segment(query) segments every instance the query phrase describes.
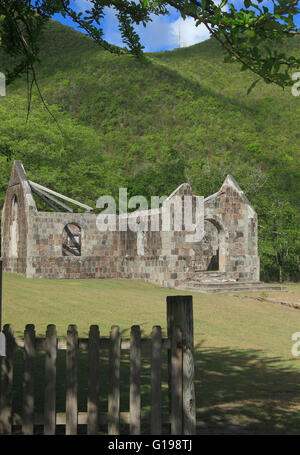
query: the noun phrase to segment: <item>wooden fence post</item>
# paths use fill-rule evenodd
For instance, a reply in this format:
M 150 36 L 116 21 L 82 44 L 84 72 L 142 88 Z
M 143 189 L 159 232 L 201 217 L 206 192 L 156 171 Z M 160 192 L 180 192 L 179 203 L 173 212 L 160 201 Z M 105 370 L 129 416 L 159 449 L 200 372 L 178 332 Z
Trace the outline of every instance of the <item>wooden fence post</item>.
M 6 338 L 6 357 L 2 357 L 0 360 L 0 368 L 1 366 L 0 374 L 0 378 L 1 382 L 0 387 L 0 434 L 10 434 L 12 431 L 12 400 L 13 378 L 13 355 L 15 347 L 15 341 L 12 326 L 8 324 L 4 326 L 3 332 Z
M 2 274 L 3 266 L 3 262 L 4 261 L 0 260 L 0 333 L 2 329 Z
M 32 435 L 34 430 L 34 383 L 35 361 L 35 334 L 34 325 L 31 324 L 27 324 L 25 329 L 24 336 L 24 366 L 23 389 L 23 413 L 22 430 L 23 434 L 28 435 Z
M 108 435 L 119 435 L 120 415 L 120 366 L 121 344 L 120 332 L 118 326 L 112 326 L 110 336 L 110 347 L 109 370 L 109 385 L 108 408 Z
M 78 335 L 76 325 L 69 325 L 67 333 L 67 341 L 66 364 L 66 435 L 72 435 L 77 434 L 78 414 L 78 400 L 77 396 L 78 386 Z
M 141 429 L 141 403 L 140 382 L 141 360 L 141 338 L 140 327 L 135 325 L 131 327 L 130 355 L 130 434 L 135 435 L 140 435 Z
M 171 369 L 170 385 L 171 389 L 171 414 L 172 412 L 172 403 L 175 399 L 173 394 L 178 392 L 178 386 L 175 393 L 173 375 L 177 378 L 178 374 L 172 370 L 172 358 L 174 364 L 178 366 L 178 351 L 175 356 L 175 347 L 178 346 L 178 328 L 181 328 L 182 344 L 182 434 L 189 435 L 196 434 L 196 413 L 194 383 L 194 346 L 193 323 L 193 301 L 192 296 L 180 295 L 182 296 L 167 296 L 167 315 L 168 337 L 171 341 L 171 358 L 169 358 L 169 369 Z M 177 430 L 179 430 L 179 425 L 176 426 Z
M 171 389 L 171 434 L 174 435 L 183 434 L 183 366 L 182 343 L 182 332 L 179 327 L 175 326 L 172 334 L 171 341 L 171 365 L 170 363 L 171 371 L 171 379 L 170 383 Z
M 56 326 L 51 324 L 47 326 L 46 336 L 45 357 L 45 382 L 44 405 L 44 435 L 54 435 L 56 428 L 56 370 L 57 348 L 57 341 Z
M 161 405 L 162 407 L 161 397 L 162 375 L 162 334 L 160 326 L 154 326 L 152 330 L 152 345 L 151 368 L 151 435 L 162 435 L 162 412 Z
M 88 414 L 87 431 L 87 435 L 95 435 L 99 433 L 99 375 L 100 357 L 99 359 L 100 351 L 100 336 L 99 327 L 96 325 L 91 325 L 89 333 L 88 358 L 88 395 L 87 410 Z

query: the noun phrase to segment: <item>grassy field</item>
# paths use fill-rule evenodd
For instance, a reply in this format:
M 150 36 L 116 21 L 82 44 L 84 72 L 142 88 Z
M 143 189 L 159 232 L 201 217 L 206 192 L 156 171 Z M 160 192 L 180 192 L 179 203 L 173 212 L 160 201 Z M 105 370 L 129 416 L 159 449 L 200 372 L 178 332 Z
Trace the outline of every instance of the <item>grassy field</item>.
M 199 432 L 212 433 L 298 433 L 300 421 L 300 359 L 291 356 L 291 335 L 300 330 L 300 311 L 277 304 L 253 300 L 244 295 L 208 295 L 194 293 L 194 311 L 196 371 L 196 391 Z M 33 280 L 10 274 L 4 274 L 3 287 L 3 322 L 13 324 L 17 336 L 21 336 L 26 323 L 35 323 L 37 335 L 44 335 L 48 323 L 56 323 L 59 336 L 64 336 L 69 323 L 77 324 L 80 337 L 86 337 L 90 324 L 99 324 L 101 335 L 108 336 L 111 325 L 119 324 L 122 336 L 128 337 L 130 328 L 134 323 L 141 326 L 143 336 L 149 336 L 153 325 L 161 325 L 166 336 L 166 296 L 185 292 L 161 288 L 152 284 L 127 280 Z M 288 284 L 286 292 L 271 292 L 250 293 L 252 297 L 274 298 L 279 301 L 300 302 L 300 284 Z M 128 354 L 122 355 L 122 390 L 121 409 L 128 410 Z M 144 359 L 142 377 L 142 404 L 146 410 L 149 406 L 148 396 L 149 388 L 149 359 Z M 85 390 L 86 378 L 86 358 L 83 357 L 79 381 L 82 391 L 79 397 L 79 409 L 84 411 L 86 404 Z M 15 378 L 16 391 L 14 398 L 16 403 L 20 398 L 21 363 L 18 363 Z M 64 385 L 61 377 L 58 386 L 58 408 L 64 410 Z M 64 357 L 62 352 L 58 362 L 62 377 L 64 374 Z M 37 378 L 42 396 L 43 376 Z M 104 353 L 103 366 L 108 361 Z M 43 356 L 36 360 L 42 364 Z M 104 397 L 101 404 L 107 405 Z M 102 387 L 107 390 L 107 384 Z

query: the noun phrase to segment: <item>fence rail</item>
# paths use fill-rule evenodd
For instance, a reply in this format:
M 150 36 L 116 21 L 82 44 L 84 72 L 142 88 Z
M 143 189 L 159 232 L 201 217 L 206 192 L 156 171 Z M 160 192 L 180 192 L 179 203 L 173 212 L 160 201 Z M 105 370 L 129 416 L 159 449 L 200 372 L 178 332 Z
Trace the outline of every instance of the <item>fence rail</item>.
M 0 359 L 0 434 L 11 434 L 16 426 L 21 426 L 21 434 L 34 434 L 36 425 L 42 425 L 44 434 L 51 435 L 56 434 L 58 425 L 65 425 L 65 435 L 77 434 L 79 425 L 86 425 L 87 434 L 99 434 L 100 425 L 107 425 L 107 434 L 114 435 L 120 434 L 120 425 L 125 424 L 129 425 L 130 434 L 135 435 L 141 434 L 141 426 L 143 421 L 149 425 L 151 434 L 162 434 L 164 424 L 170 424 L 171 434 L 195 434 L 195 428 L 193 378 L 193 328 L 184 322 L 192 317 L 192 300 L 190 296 L 175 296 L 167 299 L 168 338 L 163 338 L 161 327 L 153 326 L 151 338 L 142 338 L 140 327 L 136 325 L 132 326 L 129 340 L 121 338 L 119 326 L 112 326 L 110 337 L 101 337 L 98 325 L 91 325 L 88 338 L 79 338 L 76 325 L 69 325 L 66 339 L 57 338 L 56 325 L 48 325 L 45 337 L 36 337 L 34 325 L 28 324 L 25 329 L 23 339 L 14 338 L 12 325 L 5 325 L 3 330 L 6 338 L 6 357 Z M 150 400 L 150 412 L 143 412 L 141 406 L 141 372 L 142 350 L 146 346 L 151 353 L 150 376 L 151 393 Z M 17 349 L 23 352 L 22 413 L 17 413 L 13 408 L 13 388 L 14 354 Z M 120 399 L 121 391 L 120 382 L 121 354 L 123 350 L 130 351 L 129 396 L 129 412 L 120 412 Z M 56 405 L 57 371 L 57 351 L 65 351 L 66 381 L 65 412 L 57 412 Z M 78 391 L 79 351 L 88 352 L 87 371 L 87 412 L 78 412 Z M 44 413 L 35 413 L 35 381 L 37 369 L 36 357 L 41 350 L 44 354 Z M 109 352 L 107 412 L 101 412 L 99 394 L 101 386 L 101 373 L 100 356 L 103 349 Z M 169 390 L 169 412 L 162 412 L 162 351 L 168 352 Z M 184 410 L 188 400 L 188 413 Z M 184 366 L 188 363 L 188 369 Z

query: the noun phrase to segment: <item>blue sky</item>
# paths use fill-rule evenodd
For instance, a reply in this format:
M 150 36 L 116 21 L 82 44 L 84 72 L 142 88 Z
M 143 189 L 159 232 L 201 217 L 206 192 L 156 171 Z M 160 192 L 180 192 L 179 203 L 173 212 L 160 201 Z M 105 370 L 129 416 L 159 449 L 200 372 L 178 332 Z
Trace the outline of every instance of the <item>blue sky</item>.
M 150 21 L 145 29 L 142 25 L 136 27 L 141 39 L 142 44 L 145 52 L 152 52 L 164 50 L 171 50 L 178 47 L 179 37 L 178 37 L 180 29 L 180 42 L 182 47 L 189 46 L 205 40 L 209 38 L 209 34 L 204 26 L 195 27 L 193 18 L 187 18 L 184 22 L 179 13 L 173 8 L 169 8 L 170 15 L 166 16 L 157 16 L 153 15 L 151 23 Z M 104 33 L 104 39 L 113 44 L 123 46 L 120 34 L 118 28 L 118 22 L 114 14 L 113 9 L 105 9 L 106 14 L 103 20 L 102 25 Z M 77 11 L 85 11 L 89 6 L 89 0 L 73 0 L 72 7 Z M 80 30 L 70 19 L 65 19 L 60 15 L 56 14 L 53 18 L 64 24 Z
M 145 52 L 153 52 L 165 50 L 171 50 L 178 47 L 179 39 L 179 30 L 180 32 L 180 43 L 181 47 L 190 46 L 205 40 L 209 38 L 209 34 L 204 25 L 196 27 L 193 18 L 188 18 L 184 21 L 179 14 L 174 8 L 169 8 L 170 15 L 166 16 L 157 16 L 153 15 L 151 23 L 150 21 L 145 29 L 142 25 L 135 28 L 138 32 Z M 105 9 L 106 14 L 103 20 L 102 25 L 104 33 L 104 39 L 113 44 L 123 46 L 120 34 L 118 28 L 118 22 L 114 14 L 113 9 Z M 74 0 L 72 3 L 72 8 L 77 11 L 84 11 L 89 8 L 89 0 Z M 80 30 L 71 19 L 65 19 L 60 15 L 56 14 L 53 18 L 64 24 Z M 233 5 L 243 7 L 243 0 L 232 1 Z M 265 0 L 263 4 L 268 5 L 272 4 L 271 0 Z M 296 22 L 300 25 L 300 19 Z

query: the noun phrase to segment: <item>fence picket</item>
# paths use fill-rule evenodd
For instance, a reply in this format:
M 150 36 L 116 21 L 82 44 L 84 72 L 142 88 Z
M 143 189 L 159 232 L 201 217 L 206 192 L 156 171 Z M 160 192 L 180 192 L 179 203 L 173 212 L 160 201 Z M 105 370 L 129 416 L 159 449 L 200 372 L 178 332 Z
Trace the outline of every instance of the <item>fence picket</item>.
M 28 435 L 33 434 L 34 412 L 34 381 L 35 359 L 35 334 L 34 325 L 28 324 L 25 329 L 24 334 L 24 365 L 23 388 L 23 409 L 22 430 L 23 434 Z
M 183 425 L 182 431 L 184 435 L 191 435 L 196 434 L 196 409 L 194 383 L 194 346 L 193 323 L 193 297 L 188 295 L 182 296 L 167 296 L 167 314 L 168 336 L 171 340 L 171 345 L 173 344 L 172 339 L 174 333 L 174 329 L 179 326 L 182 331 L 182 366 L 183 370 L 182 397 L 183 402 L 182 403 Z
M 6 357 L 1 358 L 1 371 L 0 400 L 0 434 L 10 434 L 12 430 L 12 401 L 13 379 L 13 355 L 15 347 L 15 342 L 12 325 L 6 324 L 3 329 L 6 339 Z
M 109 365 L 109 383 L 110 383 L 108 399 L 108 434 L 119 434 L 120 424 L 120 367 L 121 351 L 120 334 L 120 330 L 118 326 L 112 326 L 110 334 L 110 342 Z
M 110 337 L 110 348 L 109 371 L 109 383 L 110 385 L 109 389 L 108 404 L 108 435 L 115 435 L 119 434 L 120 412 L 120 334 L 118 326 L 112 326 Z
M 57 348 L 57 342 L 56 325 L 48 325 L 46 333 L 45 354 L 45 383 L 44 406 L 44 435 L 54 435 L 56 427 L 56 370 Z
M 66 435 L 77 434 L 78 425 L 86 425 L 88 434 L 99 434 L 101 420 L 102 424 L 108 424 L 108 435 L 118 435 L 120 431 L 120 422 L 130 426 L 130 435 L 141 435 L 141 422 L 150 417 L 151 434 L 162 434 L 164 423 L 171 423 L 171 434 L 196 434 L 196 422 L 194 380 L 193 323 L 192 296 L 172 296 L 167 298 L 167 316 L 168 338 L 162 338 L 162 331 L 160 326 L 153 326 L 151 339 L 141 339 L 140 326 L 132 326 L 130 339 L 121 339 L 119 326 L 112 326 L 109 338 L 100 338 L 99 326 L 95 325 L 90 326 L 89 338 L 78 338 L 76 325 L 69 325 L 66 340 L 58 340 L 55 325 L 47 325 L 46 338 L 35 338 L 34 324 L 25 325 L 24 340 L 14 338 L 12 326 L 6 324 L 3 330 L 6 336 L 6 357 L 0 359 L 0 434 L 9 434 L 13 432 L 13 425 L 21 425 L 23 434 L 34 434 L 35 425 L 44 425 L 44 434 L 56 434 L 56 425 L 65 425 Z M 15 349 L 24 350 L 23 407 L 21 414 L 12 408 L 13 377 L 13 354 Z M 142 349 L 151 347 L 151 413 L 141 411 L 141 355 Z M 45 380 L 44 413 L 34 413 L 35 359 L 36 351 L 45 351 Z M 56 363 L 58 350 L 66 350 L 66 412 L 56 412 Z M 121 349 L 130 351 L 130 412 L 120 412 L 120 381 Z M 78 351 L 88 352 L 88 389 L 87 412 L 78 412 Z M 109 381 L 108 412 L 100 412 L 99 405 L 100 382 L 99 378 L 100 366 L 100 350 L 109 348 Z M 162 414 L 162 350 L 168 350 L 169 374 L 170 410 L 168 414 Z
M 76 325 L 69 325 L 67 335 L 66 367 L 66 435 L 72 435 L 77 434 L 77 422 L 78 418 L 77 401 L 78 379 L 78 335 Z
M 174 435 L 178 434 L 182 434 L 183 424 L 182 408 L 183 404 L 182 393 L 183 389 L 182 380 L 182 376 L 183 372 L 182 367 L 182 333 L 180 327 L 175 327 L 173 333 L 171 351 L 171 418 L 171 434 Z
M 162 358 L 161 354 L 162 348 L 162 335 L 160 326 L 154 326 L 152 330 L 152 334 L 151 377 L 151 435 L 160 435 L 162 432 L 162 418 L 161 399 L 161 395 L 162 377 L 161 373 L 162 363 Z
M 99 371 L 100 361 L 99 357 L 100 353 L 100 338 L 99 327 L 95 325 L 90 326 L 89 338 L 88 361 L 88 396 L 87 409 L 88 415 L 87 432 L 89 435 L 93 435 L 98 434 L 99 424 Z
M 130 359 L 130 434 L 135 435 L 139 435 L 141 430 L 141 405 L 140 382 L 141 358 L 141 335 L 139 326 L 135 325 L 131 329 Z
M 194 377 L 194 372 L 195 368 L 194 363 L 194 347 L 193 314 L 192 296 L 188 296 L 182 309 L 183 321 L 185 322 L 182 328 L 185 334 L 184 338 L 182 356 L 183 354 L 183 422 L 183 431 L 185 435 L 192 435 L 196 434 L 196 405 L 195 400 Z

